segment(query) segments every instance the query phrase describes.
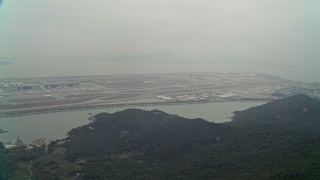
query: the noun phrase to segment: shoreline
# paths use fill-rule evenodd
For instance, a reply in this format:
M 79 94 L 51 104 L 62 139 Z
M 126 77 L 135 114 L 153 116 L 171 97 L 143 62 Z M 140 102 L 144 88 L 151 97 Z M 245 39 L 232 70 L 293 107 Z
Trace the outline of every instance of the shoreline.
M 118 107 L 122 109 L 130 108 L 134 108 L 143 109 L 144 106 L 149 106 L 148 109 L 161 109 L 160 105 L 164 107 L 179 105 L 194 105 L 193 108 L 196 108 L 198 103 L 199 106 L 205 104 L 214 104 L 227 103 L 232 106 L 233 103 L 239 103 L 256 102 L 262 104 L 269 102 L 271 100 L 261 99 L 256 99 L 252 100 L 245 99 L 247 100 L 221 100 L 217 101 L 217 100 L 213 101 L 179 102 L 167 102 L 147 103 L 115 104 L 111 104 L 101 106 L 89 107 L 88 106 L 84 107 L 76 107 L 62 108 L 51 110 L 41 111 L 37 110 L 24 112 L 15 113 L 5 117 L 0 117 L 0 121 L 2 119 L 9 122 L 11 116 L 15 121 L 15 117 L 20 117 L 24 116 L 28 117 L 29 114 L 31 118 L 32 117 L 37 118 L 37 113 L 38 115 L 42 114 L 52 116 L 48 113 L 52 113 L 54 117 L 56 112 L 58 116 L 67 114 L 69 113 L 58 113 L 63 112 L 74 111 L 75 114 L 79 113 L 86 114 L 91 113 L 90 109 L 93 110 L 98 109 L 98 111 L 94 111 L 98 114 L 108 111 L 107 107 L 108 108 L 116 108 Z M 65 133 L 78 126 L 73 126 L 58 136 L 54 135 L 54 138 L 43 135 L 37 136 L 34 138 L 29 138 L 25 139 L 23 135 L 21 135 L 24 143 L 31 144 L 35 140 L 39 139 L 39 137 L 46 138 L 46 142 L 49 143 L 57 139 L 63 139 L 67 136 Z M 8 143 L 9 142 L 14 142 L 14 138 L 5 139 L 0 140 L 0 142 Z M 86 124 L 91 123 L 89 119 L 84 123 Z M 225 117 L 230 120 L 231 120 L 232 115 L 227 118 L 227 114 Z M 116 112 L 118 109 L 113 109 L 112 111 Z M 209 122 L 213 122 L 208 119 L 204 119 Z M 156 108 L 151 106 L 158 106 Z M 171 110 L 171 107 L 167 108 Z M 232 110 L 230 113 L 232 114 Z M 11 132 L 14 133 L 14 131 Z
M 122 108 L 129 107 L 127 108 L 138 106 L 146 106 L 171 105 L 192 104 L 205 104 L 209 103 L 230 102 L 250 102 L 263 101 L 268 102 L 273 100 L 275 99 L 245 99 L 243 100 L 221 100 L 201 101 L 197 101 L 175 102 L 146 102 L 134 103 L 112 104 L 88 105 L 67 106 L 55 107 L 50 107 L 33 109 L 19 110 L 14 111 L 2 112 L 0 114 L 0 118 L 8 117 L 12 117 L 28 115 L 37 114 L 42 114 L 60 112 L 74 111 L 83 110 L 97 109 L 104 108 Z

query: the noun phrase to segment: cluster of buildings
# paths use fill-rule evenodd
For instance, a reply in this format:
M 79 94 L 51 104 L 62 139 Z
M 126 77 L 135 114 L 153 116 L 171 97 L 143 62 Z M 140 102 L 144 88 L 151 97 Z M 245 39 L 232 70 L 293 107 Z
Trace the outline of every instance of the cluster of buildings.
M 57 88 L 74 87 L 79 87 L 80 83 L 78 82 L 59 82 L 41 83 L 33 83 L 17 82 L 14 82 L 10 83 L 1 83 L 0 86 L 0 94 L 1 92 L 1 91 L 6 92 L 19 91 L 28 90 L 32 90 L 49 89 Z
M 45 146 L 47 145 L 47 141 L 46 143 L 45 138 L 42 138 L 35 140 L 30 144 L 26 144 L 18 137 L 14 143 L 8 143 L 4 144 L 5 148 L 8 149 L 18 147 L 23 147 L 27 150 L 33 149 L 35 147 L 40 147 Z
M 276 90 L 273 94 L 275 96 L 282 97 L 280 98 L 287 97 L 298 94 L 303 94 L 307 95 L 311 97 L 318 98 L 320 98 L 320 87 L 315 88 L 297 87 L 288 87 L 290 88 L 285 88 Z
M 238 100 L 242 98 L 239 95 L 231 93 L 218 94 L 206 93 L 193 93 L 195 94 L 190 94 L 171 96 L 156 96 L 158 99 L 167 101 L 168 102 L 203 102 L 213 100 Z

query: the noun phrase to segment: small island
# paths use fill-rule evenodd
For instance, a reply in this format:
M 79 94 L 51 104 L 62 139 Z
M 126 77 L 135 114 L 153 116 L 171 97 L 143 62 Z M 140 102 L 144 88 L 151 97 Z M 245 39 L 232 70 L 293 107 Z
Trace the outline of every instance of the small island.
M 2 129 L 1 130 L 0 128 L 0 133 L 7 133 L 10 132 Z

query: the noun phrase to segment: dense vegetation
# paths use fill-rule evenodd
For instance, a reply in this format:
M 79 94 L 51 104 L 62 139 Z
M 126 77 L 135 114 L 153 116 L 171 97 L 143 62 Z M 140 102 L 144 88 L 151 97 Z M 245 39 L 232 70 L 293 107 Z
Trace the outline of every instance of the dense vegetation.
M 96 121 L 84 126 L 70 130 L 68 139 L 51 143 L 48 149 L 48 154 L 39 156 L 33 161 L 34 178 L 40 179 L 49 175 L 49 179 L 142 179 L 320 179 L 320 102 L 303 95 L 293 97 L 273 102 L 236 113 L 233 122 L 218 124 L 210 123 L 202 119 L 189 119 L 167 114 L 158 110 L 148 111 L 130 109 L 112 114 L 104 113 L 96 115 Z
M 43 155 L 45 147 L 41 147 L 35 148 L 31 151 L 27 151 L 26 152 L 25 147 L 17 147 L 10 149 L 5 149 L 3 143 L 0 142 L 0 180 L 9 179 L 24 179 L 30 175 L 30 171 L 29 169 L 31 160 Z

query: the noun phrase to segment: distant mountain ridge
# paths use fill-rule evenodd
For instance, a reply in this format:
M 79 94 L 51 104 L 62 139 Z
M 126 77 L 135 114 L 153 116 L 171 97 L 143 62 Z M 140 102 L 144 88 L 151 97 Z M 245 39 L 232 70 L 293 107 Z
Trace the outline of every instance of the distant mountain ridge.
M 92 57 L 93 60 L 97 61 L 124 62 L 139 62 L 154 63 L 173 62 L 179 62 L 182 60 L 170 51 L 165 51 L 163 52 L 152 53 L 140 54 L 108 54 L 102 55 L 98 57 Z

